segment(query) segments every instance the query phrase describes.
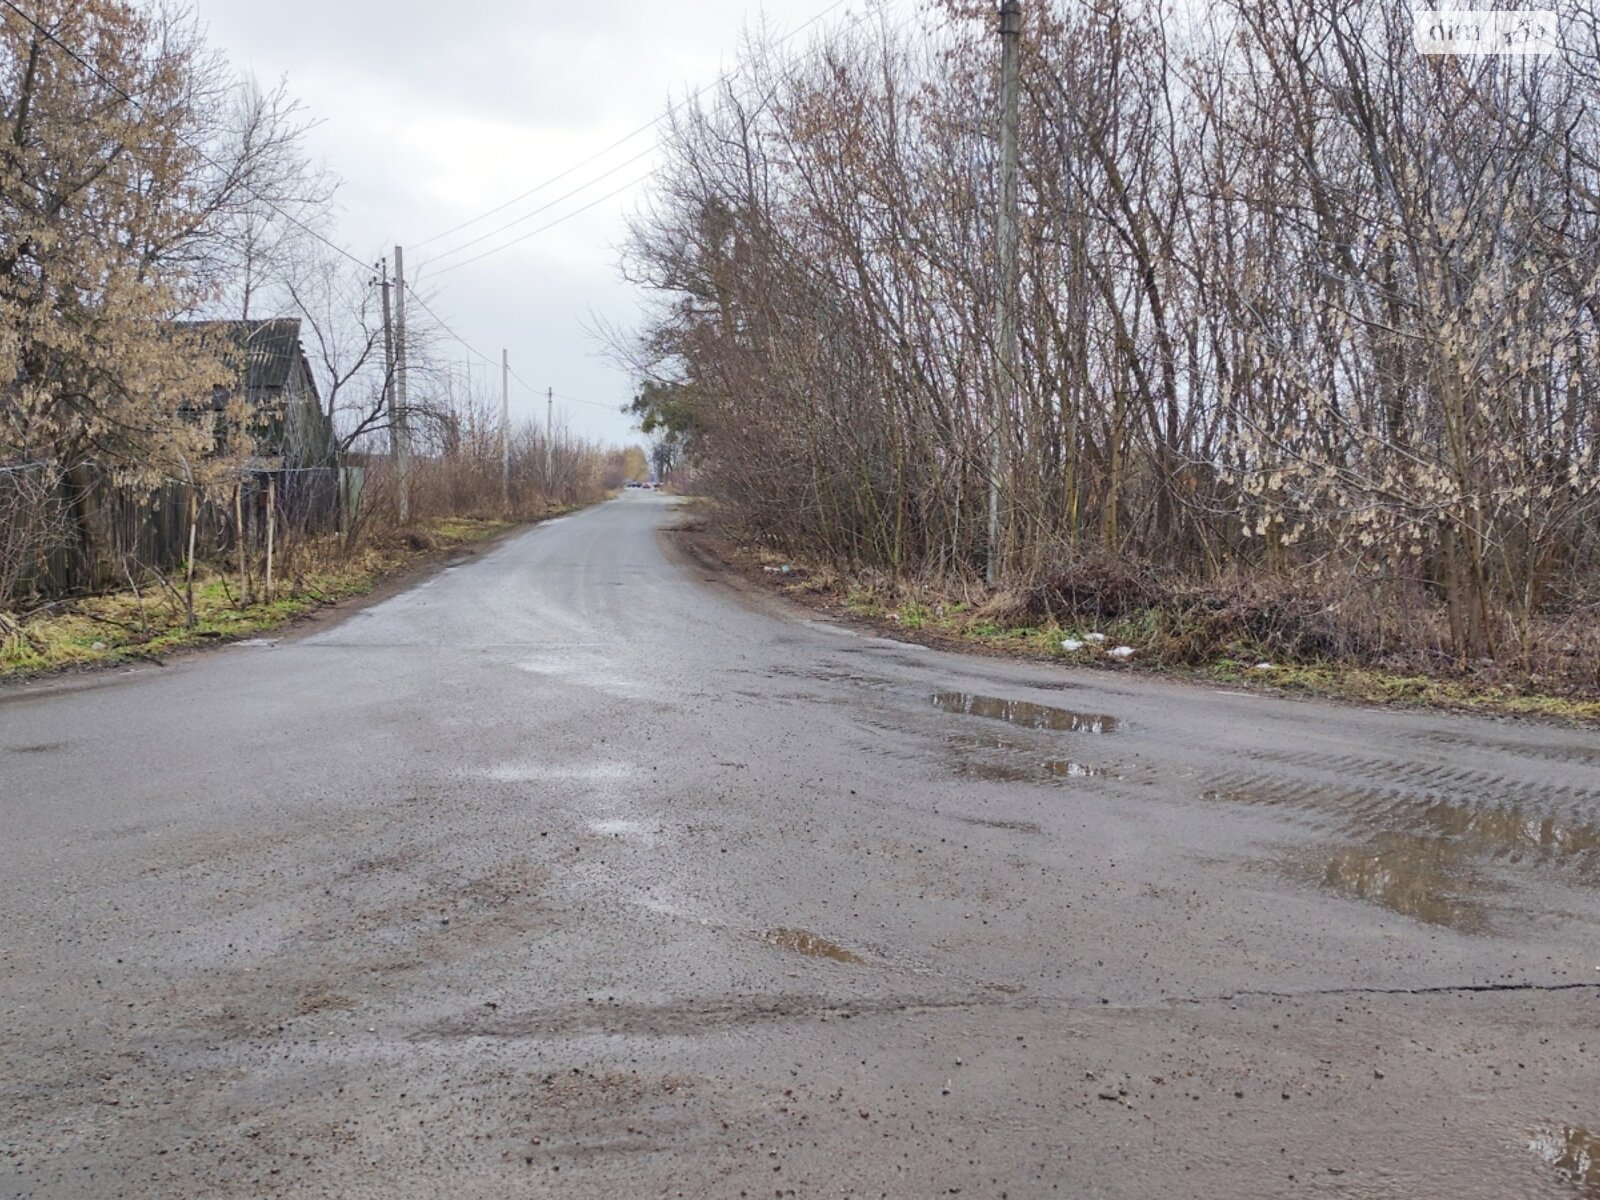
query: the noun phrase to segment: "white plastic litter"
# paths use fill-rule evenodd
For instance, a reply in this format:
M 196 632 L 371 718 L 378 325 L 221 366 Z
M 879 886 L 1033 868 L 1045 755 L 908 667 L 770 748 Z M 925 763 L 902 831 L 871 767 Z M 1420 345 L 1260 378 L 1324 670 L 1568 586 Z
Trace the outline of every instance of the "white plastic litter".
M 1108 652 L 1109 656 L 1116 659 L 1125 661 L 1132 658 L 1135 652 L 1133 648 L 1125 645 L 1115 647 Z
M 1105 634 L 1097 632 L 1093 632 L 1085 635 L 1085 640 L 1095 643 L 1104 643 L 1107 639 Z
M 1253 670 L 1260 671 L 1270 671 L 1275 669 L 1273 663 L 1265 661 L 1256 663 Z
M 1068 638 L 1062 640 L 1061 645 L 1063 649 L 1072 652 L 1082 650 L 1086 643 L 1075 639 Z

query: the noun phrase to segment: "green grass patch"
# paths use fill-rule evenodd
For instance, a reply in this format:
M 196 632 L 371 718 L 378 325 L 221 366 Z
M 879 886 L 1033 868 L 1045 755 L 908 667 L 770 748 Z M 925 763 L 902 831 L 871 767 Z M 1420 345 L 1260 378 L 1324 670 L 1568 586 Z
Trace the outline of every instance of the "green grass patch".
M 517 523 L 506 519 L 460 517 L 434 518 L 422 523 L 422 528 L 440 542 L 446 544 L 471 544 L 484 541 L 515 527 Z

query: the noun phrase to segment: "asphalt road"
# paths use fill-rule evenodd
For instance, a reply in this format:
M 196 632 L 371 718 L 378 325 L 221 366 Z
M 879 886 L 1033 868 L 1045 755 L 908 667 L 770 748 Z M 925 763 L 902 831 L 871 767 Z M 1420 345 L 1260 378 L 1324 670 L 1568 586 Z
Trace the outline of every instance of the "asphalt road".
M 120 673 L 0 691 L 0 1197 L 1261 1196 L 1600 1197 L 1600 738 L 1552 726 L 1360 709 L 929 651 L 789 614 L 708 575 L 656 532 L 671 511 L 656 495 L 633 495 L 512 539 L 487 555 L 313 634 Z

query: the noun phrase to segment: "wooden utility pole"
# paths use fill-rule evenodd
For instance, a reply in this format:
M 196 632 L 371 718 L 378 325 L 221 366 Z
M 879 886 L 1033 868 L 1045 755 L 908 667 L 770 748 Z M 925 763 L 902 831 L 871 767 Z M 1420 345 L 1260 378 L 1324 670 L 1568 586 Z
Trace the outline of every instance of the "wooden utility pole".
M 547 388 L 546 458 L 545 471 L 545 483 L 547 492 L 552 491 L 553 471 L 553 388 Z
M 502 508 L 509 513 L 510 509 L 509 483 L 510 479 L 509 432 L 509 373 L 508 350 L 502 349 L 502 405 L 500 434 L 502 501 Z
M 1006 433 L 1016 405 L 1017 385 L 1017 211 L 1019 58 L 1022 12 L 1020 0 L 1003 0 L 1000 8 L 1002 61 L 1000 100 L 1000 197 L 997 215 L 997 240 L 999 260 L 998 328 L 997 333 L 999 364 L 991 440 L 986 579 L 992 585 L 999 583 L 1004 557 L 1004 532 L 1002 526 L 1002 481 L 1006 464 Z
M 409 471 L 410 449 L 407 374 L 406 299 L 402 247 L 396 244 L 395 313 L 395 424 L 391 435 L 398 482 L 399 521 L 403 525 L 409 522 Z

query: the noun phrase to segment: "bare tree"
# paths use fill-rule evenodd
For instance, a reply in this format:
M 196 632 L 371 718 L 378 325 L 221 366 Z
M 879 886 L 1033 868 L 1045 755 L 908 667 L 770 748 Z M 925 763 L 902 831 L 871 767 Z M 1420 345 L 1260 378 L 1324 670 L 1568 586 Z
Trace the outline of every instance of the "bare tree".
M 1439 613 L 1438 648 L 1458 657 L 1529 655 L 1537 617 L 1594 604 L 1600 591 L 1600 396 L 1589 361 L 1600 347 L 1596 48 L 1575 33 L 1562 58 L 1428 59 L 1413 53 L 1405 11 L 1371 12 L 1321 0 L 1179 12 L 1149 0 L 1030 5 L 1023 54 L 1020 395 L 1001 418 L 1007 581 L 1023 584 L 1095 555 L 1216 579 L 1248 572 L 1384 602 L 1394 614 Z M 659 296 L 631 354 L 645 387 L 636 411 L 649 427 L 684 421 L 701 475 L 755 538 L 858 567 L 962 576 L 981 563 L 993 371 L 996 60 L 990 4 L 945 0 L 910 31 L 859 25 L 801 53 L 748 43 L 740 82 L 670 116 L 666 160 L 624 255 L 624 273 Z

